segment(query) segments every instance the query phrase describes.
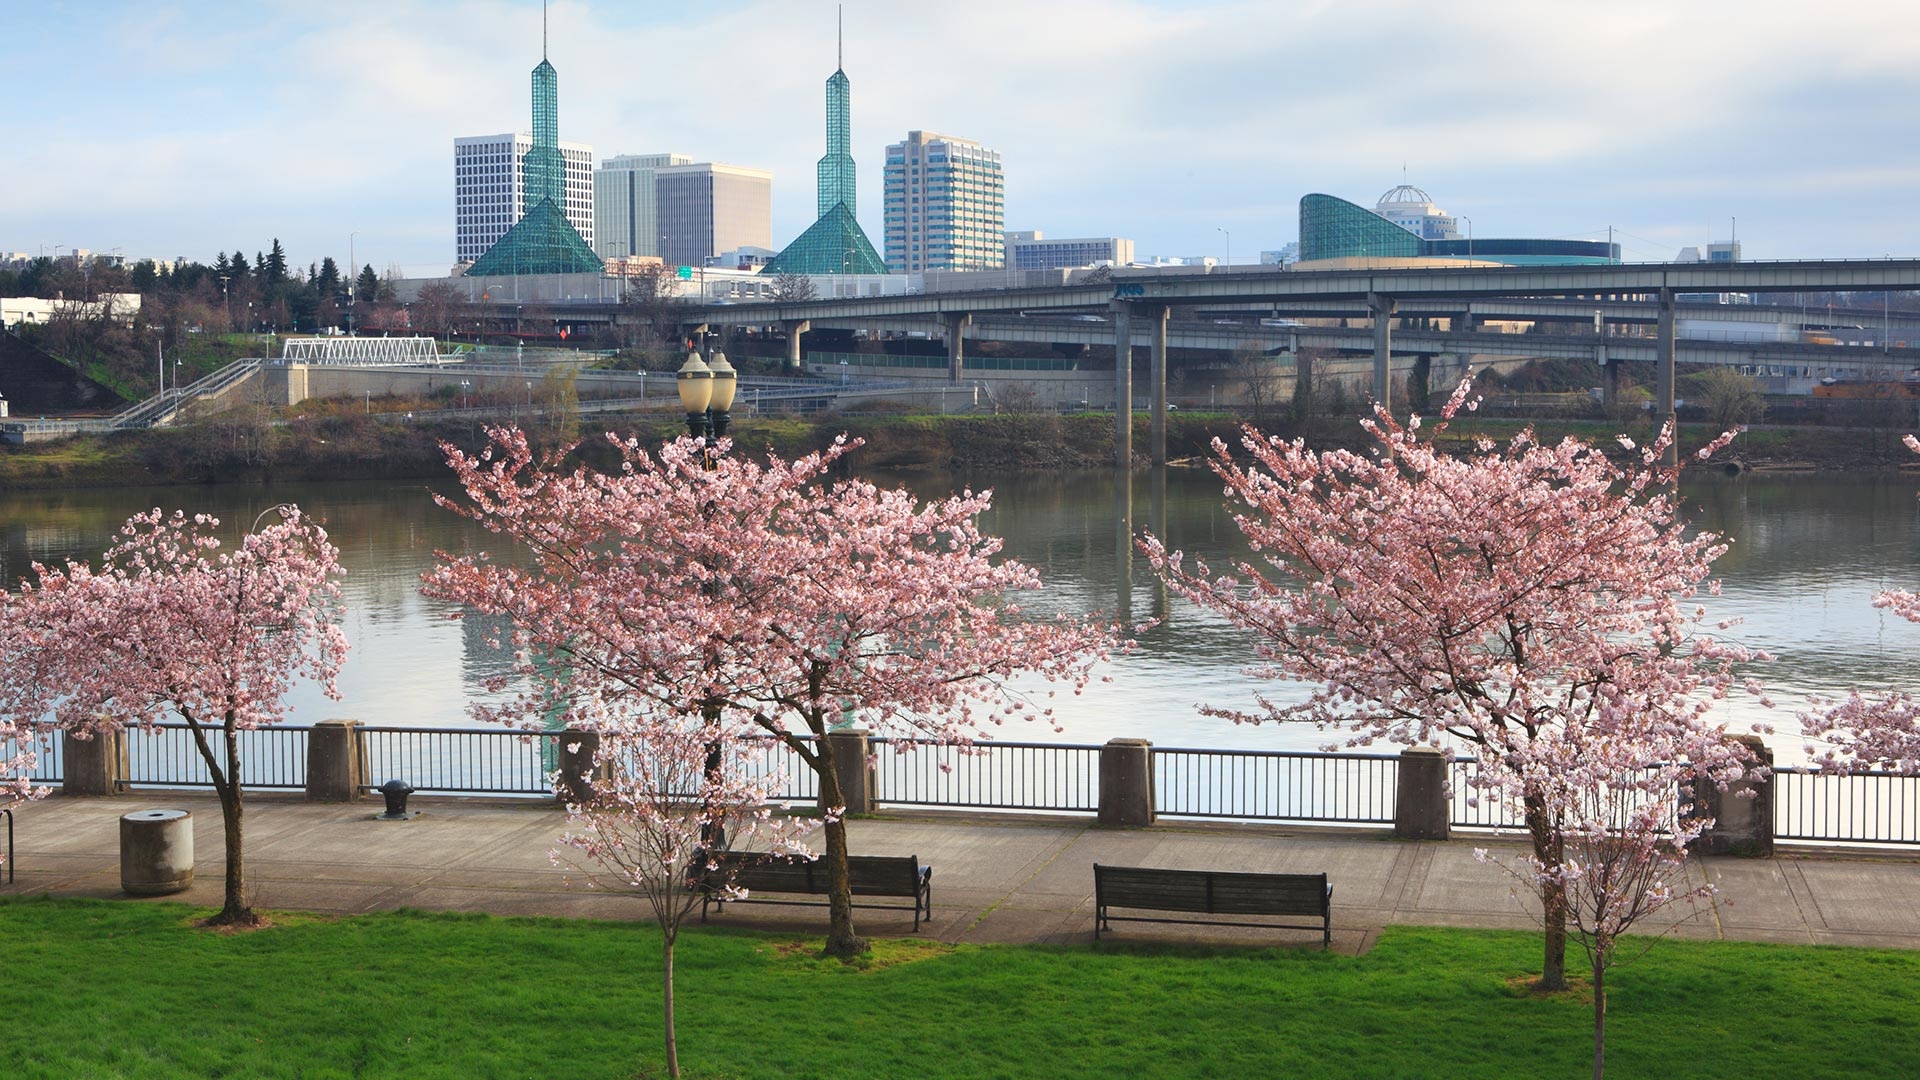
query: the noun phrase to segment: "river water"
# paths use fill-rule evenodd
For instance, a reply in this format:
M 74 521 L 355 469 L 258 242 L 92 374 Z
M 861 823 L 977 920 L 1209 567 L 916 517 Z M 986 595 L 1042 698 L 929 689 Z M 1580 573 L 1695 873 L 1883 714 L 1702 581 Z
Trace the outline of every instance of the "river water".
M 1251 706 L 1255 687 L 1239 671 L 1251 658 L 1246 639 L 1212 615 L 1170 597 L 1120 539 L 1130 530 L 1151 529 L 1177 547 L 1218 564 L 1245 550 L 1211 473 L 1177 470 L 1116 480 L 1110 473 L 876 477 L 930 498 L 966 485 L 993 488 L 996 501 L 983 526 L 1005 539 L 1007 553 L 1037 567 L 1048 587 L 1022 601 L 1030 611 L 1102 612 L 1161 619 L 1131 655 L 1116 658 L 1086 695 L 1055 701 L 1060 733 L 1035 722 L 995 730 L 998 740 L 1097 743 L 1113 737 L 1145 737 L 1162 746 L 1316 750 L 1331 736 L 1299 726 L 1238 726 L 1198 714 L 1196 705 Z M 368 482 L 0 493 L 0 579 L 15 585 L 35 560 L 96 559 L 128 515 L 151 507 L 213 513 L 232 526 L 279 502 L 295 502 L 323 519 L 342 552 L 351 656 L 341 672 L 338 703 L 303 684 L 290 695 L 295 725 L 346 716 L 376 725 L 471 727 L 467 709 L 482 695 L 481 680 L 505 668 L 506 656 L 486 646 L 482 627 L 448 619 L 449 606 L 421 597 L 417 585 L 437 549 L 482 548 L 498 540 L 432 503 L 430 488 L 450 489 L 452 483 Z M 1717 563 L 1723 594 L 1703 599 L 1713 617 L 1742 620 L 1730 635 L 1778 657 L 1757 671 L 1778 703 L 1771 712 L 1745 699 L 1722 707 L 1731 723 L 1772 722 L 1784 733 L 1772 739 L 1783 763 L 1800 756 L 1793 712 L 1812 694 L 1920 683 L 1920 628 L 1871 607 L 1870 597 L 1884 588 L 1920 586 L 1920 476 L 1752 475 L 1694 477 L 1684 487 L 1690 521 L 1732 537 L 1734 547 Z

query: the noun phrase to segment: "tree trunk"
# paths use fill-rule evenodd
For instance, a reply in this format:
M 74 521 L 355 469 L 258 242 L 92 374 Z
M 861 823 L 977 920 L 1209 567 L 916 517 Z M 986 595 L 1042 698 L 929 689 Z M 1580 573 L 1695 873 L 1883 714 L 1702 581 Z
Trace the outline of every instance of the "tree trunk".
M 1594 1001 L 1594 1039 L 1593 1080 L 1602 1080 L 1604 1073 L 1604 1045 L 1606 1002 L 1604 980 L 1606 961 L 1601 950 L 1595 949 L 1592 969 Z
M 1548 880 L 1542 884 L 1544 947 L 1542 975 L 1535 988 L 1546 991 L 1561 991 L 1567 988 L 1565 968 L 1567 903 L 1564 885 L 1557 880 Z M 1529 795 L 1524 800 L 1526 822 L 1536 858 L 1547 868 L 1558 866 L 1564 859 L 1564 838 L 1549 821 L 1543 799 Z
M 664 939 L 663 956 L 664 1032 L 666 1057 L 669 1077 L 677 1080 L 681 1075 L 677 1052 L 677 1040 L 675 1022 L 674 983 L 674 941 L 671 935 Z
M 868 944 L 856 934 L 853 923 L 847 840 L 844 819 L 837 813 L 825 824 L 827 866 L 829 877 L 830 926 L 824 952 L 830 956 L 849 958 L 867 952 Z M 820 807 L 823 815 L 845 806 L 845 799 L 840 787 L 830 738 L 820 737 L 813 743 L 816 748 Z
M 222 911 L 207 921 L 209 925 L 253 925 L 258 921 L 245 900 L 243 852 L 243 797 L 239 780 L 240 764 L 237 729 L 233 729 L 231 717 L 221 728 L 225 761 L 223 765 L 205 736 L 209 726 L 196 721 L 192 714 L 181 710 L 194 736 L 197 748 L 207 766 L 222 808 L 225 851 L 225 893 Z

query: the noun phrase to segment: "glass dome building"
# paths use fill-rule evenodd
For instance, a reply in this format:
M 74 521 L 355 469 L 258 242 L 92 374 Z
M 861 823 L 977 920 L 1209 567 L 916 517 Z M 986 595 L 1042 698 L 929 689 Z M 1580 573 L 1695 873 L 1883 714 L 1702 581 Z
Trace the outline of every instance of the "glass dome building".
M 1464 238 L 1427 239 L 1371 210 L 1331 195 L 1317 193 L 1305 195 L 1299 203 L 1300 263 L 1344 259 L 1454 259 L 1517 265 L 1569 265 L 1618 263 L 1620 259 L 1620 245 L 1599 241 L 1513 238 Z

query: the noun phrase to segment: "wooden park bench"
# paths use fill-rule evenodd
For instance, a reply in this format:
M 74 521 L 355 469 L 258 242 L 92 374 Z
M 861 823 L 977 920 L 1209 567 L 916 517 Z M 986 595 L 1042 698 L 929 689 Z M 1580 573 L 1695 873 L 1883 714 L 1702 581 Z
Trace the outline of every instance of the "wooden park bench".
M 1095 864 L 1096 941 L 1112 921 L 1165 922 L 1286 929 L 1320 929 L 1324 947 L 1331 947 L 1331 887 L 1326 874 L 1283 874 L 1106 866 Z M 1174 919 L 1109 914 L 1112 907 L 1212 915 L 1304 916 L 1319 920 L 1314 924 L 1197 919 Z
M 726 902 L 824 906 L 829 900 L 801 900 L 764 897 L 762 893 L 826 895 L 830 891 L 829 872 L 824 860 L 787 859 L 754 852 L 728 851 L 717 856 L 718 867 L 708 871 L 706 893 L 702 900 L 702 922 L 706 920 L 709 907 L 722 908 Z M 915 933 L 923 920 L 931 920 L 930 880 L 933 867 L 920 864 L 917 856 L 848 856 L 848 874 L 853 897 L 897 897 L 911 900 Z M 746 897 L 729 901 L 717 893 L 729 881 L 748 892 Z M 906 904 L 864 904 L 856 902 L 855 907 L 909 910 Z

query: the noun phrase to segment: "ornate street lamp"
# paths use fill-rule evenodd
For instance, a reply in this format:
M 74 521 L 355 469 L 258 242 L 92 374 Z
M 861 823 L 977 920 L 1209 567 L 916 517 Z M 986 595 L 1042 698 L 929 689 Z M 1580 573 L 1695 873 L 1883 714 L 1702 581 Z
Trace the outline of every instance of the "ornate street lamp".
M 703 361 L 697 351 L 692 351 L 678 372 L 676 385 L 686 416 L 688 434 L 697 439 L 703 439 L 706 433 L 707 415 L 713 392 L 713 372 Z
M 704 440 L 725 437 L 730 423 L 730 409 L 736 393 L 737 375 L 721 350 L 714 350 L 709 360 L 703 361 L 697 349 L 690 352 L 686 361 L 677 373 L 677 389 L 686 414 L 689 435 Z

